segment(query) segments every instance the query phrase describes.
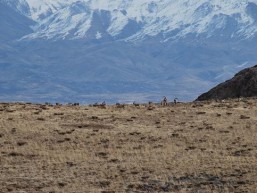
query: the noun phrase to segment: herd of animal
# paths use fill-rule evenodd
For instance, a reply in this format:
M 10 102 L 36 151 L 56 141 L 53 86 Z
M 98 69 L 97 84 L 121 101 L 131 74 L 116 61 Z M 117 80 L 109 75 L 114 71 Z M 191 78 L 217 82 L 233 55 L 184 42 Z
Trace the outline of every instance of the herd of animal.
M 167 106 L 172 103 L 170 101 L 169 103 L 167 97 L 164 96 L 160 103 L 158 103 L 148 102 L 148 106 L 153 106 L 154 104 L 158 104 L 162 106 Z M 107 106 L 107 104 L 104 100 L 102 103 L 98 103 L 90 104 L 89 106 L 102 108 L 106 108 Z M 126 104 L 117 103 L 114 105 L 118 108 L 125 108 Z M 67 106 L 80 106 L 80 103 L 68 103 Z M 141 104 L 134 101 L 133 104 L 135 107 L 139 107 Z M 173 100 L 173 104 L 177 104 L 178 102 L 178 98 L 176 98 Z M 53 104 L 48 102 L 46 102 L 45 105 L 53 106 Z M 55 103 L 56 106 L 61 106 L 64 104 L 60 103 Z

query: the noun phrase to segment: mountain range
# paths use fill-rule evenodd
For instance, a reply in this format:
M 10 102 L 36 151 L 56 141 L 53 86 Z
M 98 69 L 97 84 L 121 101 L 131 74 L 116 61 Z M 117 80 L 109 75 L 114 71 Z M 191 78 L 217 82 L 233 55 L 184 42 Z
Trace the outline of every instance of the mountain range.
M 104 100 L 108 102 L 124 102 L 158 100 L 165 96 L 182 100 L 193 100 L 200 94 L 217 84 L 232 77 L 235 73 L 243 68 L 251 66 L 257 62 L 257 56 L 255 52 L 257 45 L 257 0 L 236 0 L 232 1 L 218 0 L 209 1 L 205 0 L 182 0 L 178 1 L 170 0 L 126 0 L 18 0 L 0 0 L 0 100 L 11 101 L 56 101 L 60 102 L 80 101 L 86 103 L 95 102 Z

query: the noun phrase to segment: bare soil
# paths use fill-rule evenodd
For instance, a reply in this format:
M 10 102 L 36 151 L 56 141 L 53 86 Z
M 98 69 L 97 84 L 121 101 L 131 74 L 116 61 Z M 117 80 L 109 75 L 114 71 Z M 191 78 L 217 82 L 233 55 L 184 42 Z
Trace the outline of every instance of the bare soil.
M 211 192 L 257 192 L 257 100 L 251 99 L 244 99 L 240 101 L 232 100 L 220 102 L 213 101 L 172 105 L 163 107 L 156 105 L 142 105 L 136 106 L 128 105 L 124 107 L 108 106 L 106 108 L 89 106 L 66 106 L 14 103 L 0 103 L 0 192 L 27 193 L 121 193 L 166 192 L 196 192 L 200 193 Z

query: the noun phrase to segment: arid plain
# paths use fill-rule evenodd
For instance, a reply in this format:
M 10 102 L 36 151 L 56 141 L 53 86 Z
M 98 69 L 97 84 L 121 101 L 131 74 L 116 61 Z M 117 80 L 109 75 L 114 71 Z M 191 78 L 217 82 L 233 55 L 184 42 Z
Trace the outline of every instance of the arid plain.
M 257 192 L 257 99 L 244 99 L 240 101 L 235 100 L 199 102 L 191 103 L 169 104 L 169 106 L 147 105 L 125 105 L 125 107 L 113 105 L 105 107 L 31 104 L 15 103 L 0 103 L 0 193 L 89 193 L 180 192 L 200 193 L 211 192 Z

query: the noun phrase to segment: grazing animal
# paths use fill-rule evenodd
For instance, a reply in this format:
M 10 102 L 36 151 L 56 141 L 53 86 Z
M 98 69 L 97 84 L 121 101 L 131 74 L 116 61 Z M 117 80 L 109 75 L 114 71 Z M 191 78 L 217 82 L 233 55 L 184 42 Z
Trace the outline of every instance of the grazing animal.
M 116 103 L 116 107 L 119 108 L 125 108 L 125 104 Z
M 174 104 L 177 104 L 178 102 L 178 98 L 175 98 L 174 100 Z
M 94 103 L 93 106 L 94 107 L 98 107 L 100 105 L 98 103 Z
M 106 102 L 105 101 L 101 103 L 103 104 L 98 105 L 99 109 L 100 108 L 106 109 Z
M 140 105 L 141 104 L 137 104 L 134 100 L 133 104 L 134 106 L 139 107 Z
M 153 102 L 149 102 L 147 106 L 146 106 L 148 110 L 154 110 L 156 108 L 154 103 Z
M 167 106 L 168 105 L 168 101 L 166 97 L 164 96 L 163 100 L 161 102 L 162 107 L 163 106 Z

